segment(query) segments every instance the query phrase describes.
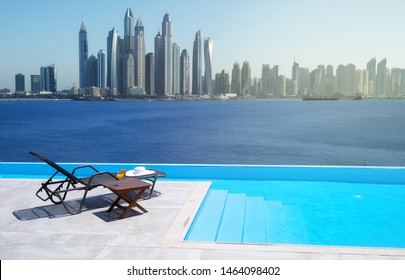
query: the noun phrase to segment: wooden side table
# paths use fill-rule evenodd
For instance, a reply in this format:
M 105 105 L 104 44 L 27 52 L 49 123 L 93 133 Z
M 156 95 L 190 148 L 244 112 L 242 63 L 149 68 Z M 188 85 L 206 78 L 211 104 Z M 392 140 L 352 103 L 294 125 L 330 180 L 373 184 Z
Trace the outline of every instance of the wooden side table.
M 106 212 L 111 212 L 115 206 L 125 211 L 119 216 L 120 219 L 124 218 L 133 207 L 137 207 L 144 213 L 148 212 L 147 210 L 137 203 L 137 201 L 142 195 L 146 190 L 150 188 L 151 184 L 134 178 L 128 178 L 124 180 L 113 181 L 104 183 L 103 182 L 103 186 L 107 188 L 111 191 L 117 195 L 117 197 L 110 207 Z M 129 193 L 136 191 L 138 192 L 133 199 L 128 195 Z M 128 206 L 124 206 L 118 203 L 123 200 L 129 204 Z

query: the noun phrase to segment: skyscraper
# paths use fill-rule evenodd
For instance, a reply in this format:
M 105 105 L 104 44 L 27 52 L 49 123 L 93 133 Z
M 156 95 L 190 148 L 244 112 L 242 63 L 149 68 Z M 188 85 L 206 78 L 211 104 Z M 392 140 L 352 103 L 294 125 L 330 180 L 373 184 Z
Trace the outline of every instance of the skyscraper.
M 132 12 L 130 8 L 128 8 L 125 14 L 124 19 L 124 33 L 125 49 L 125 53 L 129 53 L 133 52 L 134 48 L 134 20 Z
M 179 95 L 180 93 L 180 47 L 175 43 L 173 43 L 172 57 L 173 61 L 172 63 L 173 67 L 172 74 L 173 75 L 172 82 L 173 90 L 172 88 L 172 93 L 176 95 Z
M 232 93 L 236 93 L 239 96 L 241 93 L 241 70 L 240 65 L 237 61 L 236 63 L 234 63 L 232 71 L 231 84 L 231 91 Z
M 216 74 L 215 85 L 215 94 L 217 95 L 221 95 L 225 94 L 229 92 L 229 74 L 224 71 L 226 70 L 222 70 L 222 72 L 218 74 Z
M 97 87 L 98 85 L 97 63 L 97 58 L 93 55 L 92 55 L 87 59 L 86 64 L 86 87 Z
M 82 22 L 79 33 L 79 72 L 80 84 L 80 88 L 84 88 L 87 86 L 86 83 L 86 61 L 88 58 L 88 45 L 87 30 L 84 21 L 82 21 Z
M 56 69 L 55 65 L 50 65 L 45 67 L 41 67 L 40 72 L 41 87 L 41 91 L 43 91 L 55 93 L 57 92 L 57 80 Z
M 269 64 L 266 64 L 262 65 L 262 94 L 264 97 L 268 97 L 266 96 L 271 93 L 271 73 L 270 66 Z
M 163 56 L 161 48 L 162 44 L 162 37 L 160 32 L 159 31 L 154 40 L 154 75 L 155 93 L 160 96 L 164 96 L 164 71 Z
M 212 60 L 213 44 L 213 40 L 210 38 L 208 38 L 204 40 L 204 49 L 205 69 L 205 78 L 204 80 L 206 84 L 205 87 L 208 95 L 213 95 L 213 87 L 212 66 Z
M 40 91 L 40 75 L 31 75 L 31 92 L 34 93 L 39 93 Z
M 135 81 L 135 85 L 141 88 L 145 88 L 145 45 L 144 28 L 143 23 L 141 19 L 138 19 L 135 28 Z
M 151 52 L 146 55 L 145 62 L 145 90 L 147 95 L 155 95 L 155 59 L 154 54 Z
M 173 92 L 173 60 L 172 37 L 172 32 L 171 21 L 170 16 L 166 13 L 164 16 L 162 23 L 162 33 L 159 32 L 155 38 L 155 88 L 157 95 L 163 96 L 166 95 L 171 95 Z
M 387 74 L 387 70 L 386 66 L 387 62 L 386 58 L 384 58 L 378 63 L 377 67 L 376 86 L 376 93 L 377 97 L 381 97 L 388 94 L 388 93 L 386 90 Z
M 193 58 L 192 79 L 192 94 L 195 95 L 201 95 L 202 93 L 202 48 L 201 35 L 201 31 L 198 31 L 195 36 L 195 38 L 193 46 Z
M 370 95 L 371 95 L 375 96 L 376 92 L 376 58 L 372 58 L 367 64 L 368 75 L 369 81 L 368 88 Z
M 241 72 L 241 91 L 242 95 L 249 95 L 251 94 L 250 90 L 251 84 L 251 70 L 250 65 L 248 61 L 245 61 L 243 64 Z
M 159 55 L 163 55 L 164 79 L 163 77 L 164 85 L 164 95 L 172 95 L 172 65 L 173 61 L 172 52 L 172 28 L 170 16 L 166 13 L 163 19 L 162 24 L 162 53 Z
M 291 93 L 295 96 L 298 96 L 298 92 L 299 78 L 299 65 L 294 58 L 294 63 L 292 67 L 292 74 L 291 78 L 293 87 L 293 92 Z
M 190 59 L 188 53 L 186 49 L 184 49 L 181 54 L 180 61 L 180 94 L 183 95 L 189 95 L 191 94 L 190 85 Z
M 98 83 L 98 87 L 101 88 L 106 88 L 106 54 L 104 50 L 100 50 L 98 53 L 97 62 L 97 67 Z
M 25 76 L 23 74 L 19 73 L 16 75 L 15 76 L 15 92 L 18 93 L 24 93 L 25 91 Z
M 125 14 L 124 19 L 124 31 L 123 52 L 120 57 L 122 58 L 120 62 L 122 66 L 123 77 L 118 77 L 122 79 L 122 88 L 120 93 L 126 95 L 128 92 L 128 88 L 135 86 L 135 74 L 134 51 L 134 20 L 132 12 L 130 8 L 128 8 Z
M 113 95 L 117 95 L 118 89 L 117 62 L 118 64 L 117 58 L 118 36 L 118 32 L 117 32 L 114 27 L 109 33 L 107 40 L 107 86 L 110 90 L 110 94 Z

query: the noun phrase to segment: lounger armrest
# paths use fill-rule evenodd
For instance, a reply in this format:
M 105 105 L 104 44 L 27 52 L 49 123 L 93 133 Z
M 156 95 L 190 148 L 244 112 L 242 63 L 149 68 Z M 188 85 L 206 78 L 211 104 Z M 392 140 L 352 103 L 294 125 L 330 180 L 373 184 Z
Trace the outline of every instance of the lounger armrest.
M 98 173 L 99 171 L 94 167 L 90 165 L 86 165 L 82 166 L 79 166 L 73 169 L 72 174 L 76 174 L 74 173 L 79 169 L 89 168 Z

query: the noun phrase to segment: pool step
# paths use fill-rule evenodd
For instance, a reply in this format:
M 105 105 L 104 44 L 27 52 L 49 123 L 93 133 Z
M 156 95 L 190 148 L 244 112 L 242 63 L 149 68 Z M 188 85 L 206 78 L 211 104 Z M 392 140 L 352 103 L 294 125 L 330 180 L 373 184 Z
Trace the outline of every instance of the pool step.
M 208 195 L 201 209 L 197 219 L 192 225 L 193 229 L 189 233 L 186 239 L 192 241 L 243 243 L 252 243 L 261 244 L 265 243 L 276 244 L 293 244 L 299 234 L 301 240 L 308 240 L 306 224 L 302 213 L 300 207 L 285 205 L 279 201 L 267 201 L 262 197 L 245 196 L 247 194 L 229 193 L 225 190 L 211 190 Z
M 263 197 L 246 197 L 245 219 L 245 223 L 243 233 L 243 243 L 266 243 L 266 237 L 265 214 L 265 205 Z
M 193 229 L 188 236 L 187 239 L 191 241 L 215 241 L 218 229 L 222 216 L 228 194 L 228 191 L 224 190 L 211 190 L 208 195 L 205 201 L 197 220 L 193 223 Z
M 222 220 L 218 232 L 217 236 L 216 241 L 221 242 L 242 242 L 243 228 L 244 226 L 245 214 L 246 194 L 238 194 L 230 193 L 227 197 L 226 202 L 223 213 Z

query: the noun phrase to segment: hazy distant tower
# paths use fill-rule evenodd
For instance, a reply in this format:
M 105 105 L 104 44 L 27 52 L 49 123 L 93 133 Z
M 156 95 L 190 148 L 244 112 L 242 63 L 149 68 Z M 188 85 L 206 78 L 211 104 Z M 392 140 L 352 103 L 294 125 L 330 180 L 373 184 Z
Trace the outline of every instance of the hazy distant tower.
M 188 53 L 186 49 L 184 49 L 181 54 L 180 61 L 180 94 L 183 95 L 187 95 L 191 94 L 190 85 L 190 59 Z
M 88 58 L 88 45 L 87 30 L 84 21 L 82 21 L 82 22 L 79 33 L 79 68 L 80 88 L 84 88 L 87 86 L 86 83 L 86 61 Z
M 210 38 L 208 38 L 204 40 L 204 49 L 205 69 L 205 86 L 208 95 L 212 95 L 214 94 L 213 90 L 213 86 L 212 65 L 213 45 L 213 40 Z
M 241 70 L 240 65 L 237 61 L 236 63 L 234 63 L 232 71 L 231 84 L 231 92 L 236 94 L 239 95 L 241 94 Z
M 250 65 L 248 61 L 245 61 L 243 64 L 241 72 L 241 91 L 242 95 L 250 95 L 251 79 L 251 70 Z
M 370 94 L 375 96 L 376 92 L 376 58 L 372 58 L 367 64 L 368 76 L 369 81 L 368 86 L 369 92 Z
M 173 90 L 172 88 L 172 93 L 176 95 L 180 94 L 180 47 L 175 43 L 173 43 L 172 57 L 173 61 L 172 66 L 173 64 L 172 75 L 173 75 L 172 82 Z
M 376 86 L 376 91 L 377 97 L 383 97 L 381 96 L 387 95 L 386 89 L 387 75 L 387 70 L 386 66 L 387 62 L 386 58 L 384 58 L 378 63 L 377 67 Z
M 202 46 L 201 35 L 201 31 L 198 31 L 195 36 L 195 38 L 193 46 L 193 58 L 192 79 L 192 94 L 195 95 L 201 95 L 202 93 Z

